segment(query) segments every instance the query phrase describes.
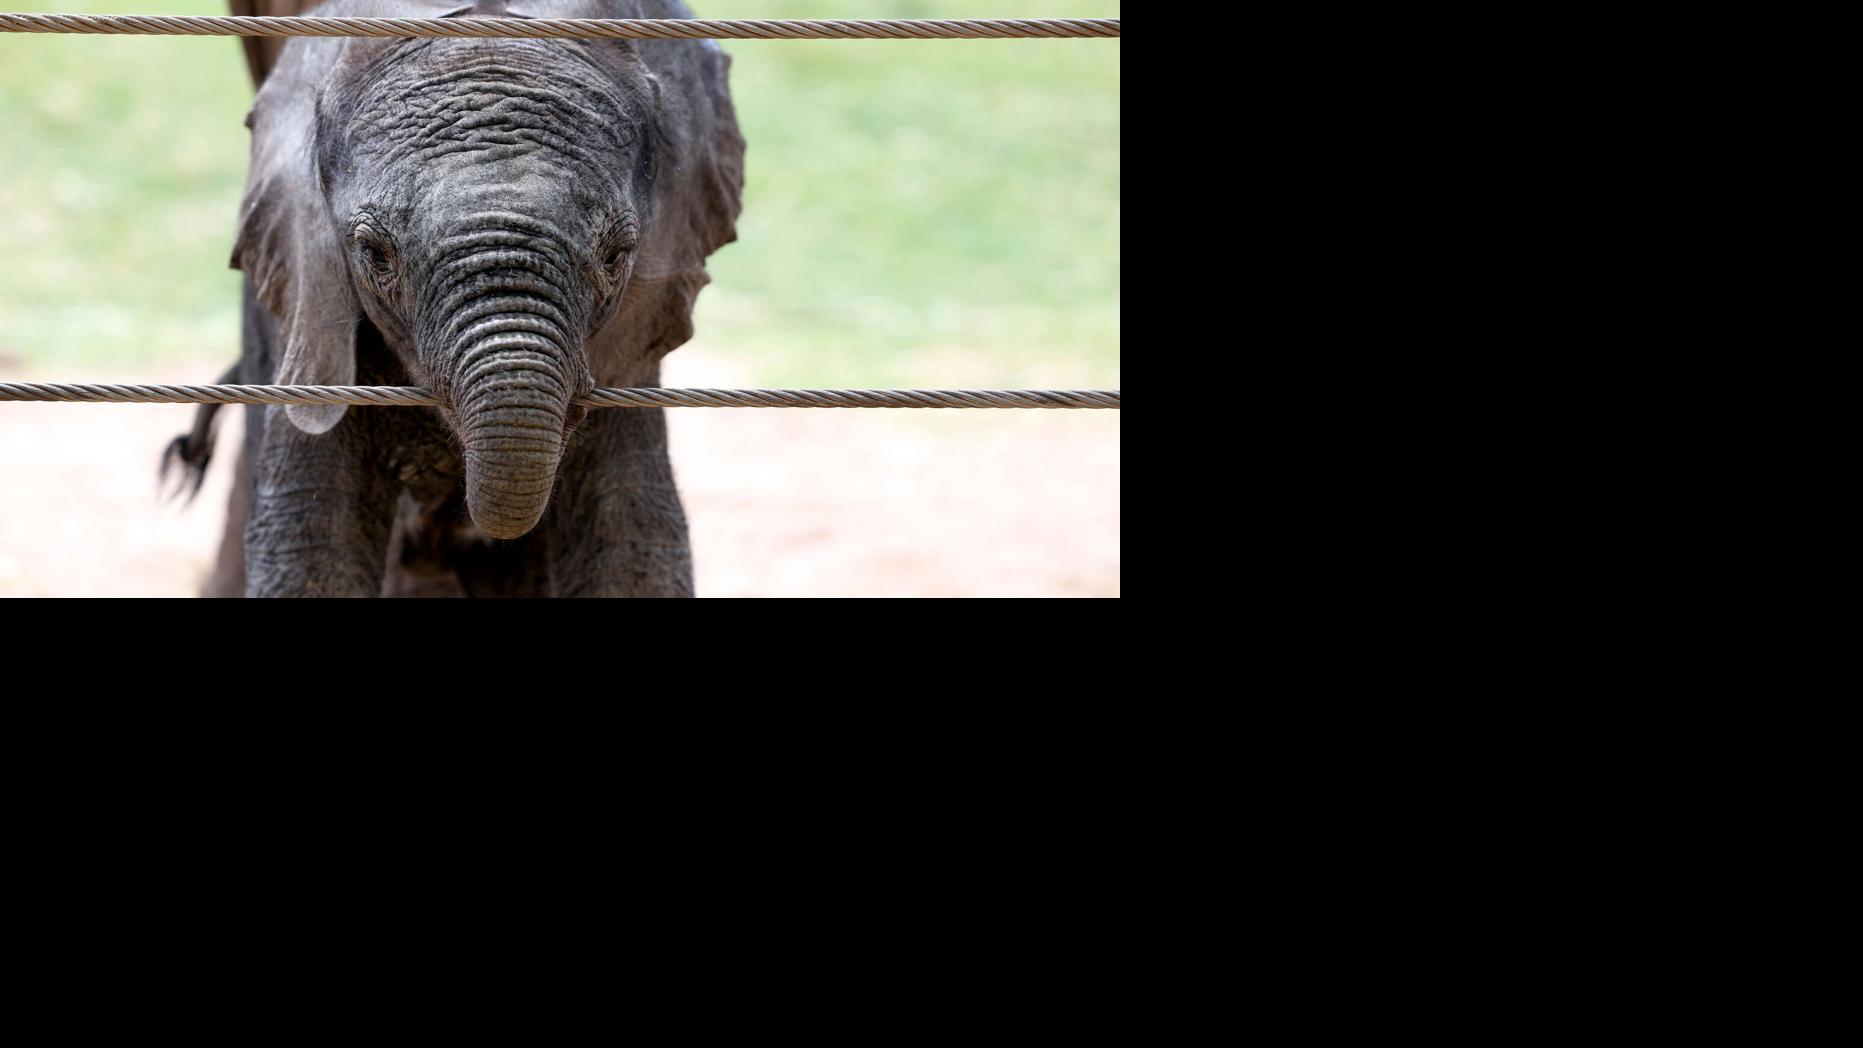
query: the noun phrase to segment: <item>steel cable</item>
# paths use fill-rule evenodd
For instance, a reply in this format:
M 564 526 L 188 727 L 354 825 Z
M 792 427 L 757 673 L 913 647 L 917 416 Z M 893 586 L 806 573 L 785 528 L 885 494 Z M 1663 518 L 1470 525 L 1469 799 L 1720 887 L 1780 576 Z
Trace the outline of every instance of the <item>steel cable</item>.
M 1119 390 L 736 389 L 654 388 L 599 388 L 576 402 L 590 408 L 631 407 L 718 407 L 1000 409 L 1120 409 Z M 387 406 L 435 406 L 438 402 L 430 391 L 416 387 L 365 386 L 100 384 L 0 382 L 0 402 L 179 403 Z
M 488 17 L 448 18 L 362 18 L 214 16 L 143 16 L 0 13 L 0 32 L 21 33 L 273 37 L 429 37 L 575 39 L 965 39 L 1119 38 L 1120 19 L 884 19 L 878 20 L 544 19 Z

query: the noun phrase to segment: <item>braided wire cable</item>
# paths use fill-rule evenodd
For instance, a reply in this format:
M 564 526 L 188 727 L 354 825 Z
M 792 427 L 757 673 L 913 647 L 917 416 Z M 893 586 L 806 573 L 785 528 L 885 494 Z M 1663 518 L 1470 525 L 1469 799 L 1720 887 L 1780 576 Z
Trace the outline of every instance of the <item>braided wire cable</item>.
M 575 402 L 590 408 L 633 407 L 720 407 L 1000 409 L 1120 409 L 1119 390 L 726 389 L 601 388 Z M 432 393 L 422 388 L 379 386 L 101 384 L 0 382 L 0 402 L 178 403 L 387 406 L 436 406 L 438 402 Z
M 450 18 L 368 18 L 217 16 L 145 16 L 0 13 L 0 33 L 281 37 L 432 37 L 577 39 L 945 39 L 1119 38 L 1120 19 L 885 19 L 877 20 L 543 19 L 488 17 Z

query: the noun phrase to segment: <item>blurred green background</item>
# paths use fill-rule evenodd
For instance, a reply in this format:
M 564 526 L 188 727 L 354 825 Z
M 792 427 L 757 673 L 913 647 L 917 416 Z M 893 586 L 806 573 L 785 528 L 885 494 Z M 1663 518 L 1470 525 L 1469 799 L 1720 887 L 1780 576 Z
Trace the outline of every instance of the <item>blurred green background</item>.
M 740 240 L 712 257 L 713 283 L 700 298 L 696 341 L 729 358 L 755 383 L 794 386 L 961 385 L 1118 386 L 1120 308 L 1120 45 L 1116 40 L 1073 41 L 803 42 L 728 41 L 734 97 L 749 150 Z M 249 143 L 242 121 L 251 93 L 240 45 L 232 38 L 0 35 L 0 367 L 73 381 L 109 381 L 174 361 L 231 362 L 237 354 L 238 274 L 226 268 Z M 1117 0 L 691 0 L 700 17 L 1117 17 Z M 224 14 L 218 0 L 128 0 L 25 4 L 7 9 L 91 13 Z

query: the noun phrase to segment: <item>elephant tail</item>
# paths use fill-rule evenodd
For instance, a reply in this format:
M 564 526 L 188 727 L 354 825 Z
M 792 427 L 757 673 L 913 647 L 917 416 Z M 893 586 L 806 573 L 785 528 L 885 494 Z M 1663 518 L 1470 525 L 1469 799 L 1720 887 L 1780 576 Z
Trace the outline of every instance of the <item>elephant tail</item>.
M 212 455 L 214 434 L 212 421 L 223 404 L 207 403 L 197 408 L 192 428 L 169 443 L 163 452 L 159 473 L 159 482 L 167 489 L 166 498 L 180 496 L 184 503 L 191 502 L 202 486 Z M 216 380 L 220 385 L 239 382 L 240 365 L 236 363 Z

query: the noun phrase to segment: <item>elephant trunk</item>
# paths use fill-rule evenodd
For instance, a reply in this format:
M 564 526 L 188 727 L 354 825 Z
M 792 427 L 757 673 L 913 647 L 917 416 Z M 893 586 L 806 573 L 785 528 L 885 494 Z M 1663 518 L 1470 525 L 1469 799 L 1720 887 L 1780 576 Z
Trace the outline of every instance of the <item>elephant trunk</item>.
M 572 392 L 558 353 L 508 346 L 501 348 L 478 347 L 464 356 L 478 365 L 461 370 L 456 410 L 464 457 L 467 504 L 473 523 L 495 539 L 513 539 L 528 533 L 538 523 L 550 499 L 570 420 Z
M 569 433 L 585 412 L 572 401 L 592 385 L 581 343 L 582 318 L 574 308 L 573 261 L 549 225 L 521 216 L 499 213 L 478 216 L 438 244 L 447 254 L 433 275 L 440 285 L 424 310 L 428 362 L 464 452 L 466 500 L 473 524 L 495 539 L 515 539 L 535 528 L 548 505 Z

